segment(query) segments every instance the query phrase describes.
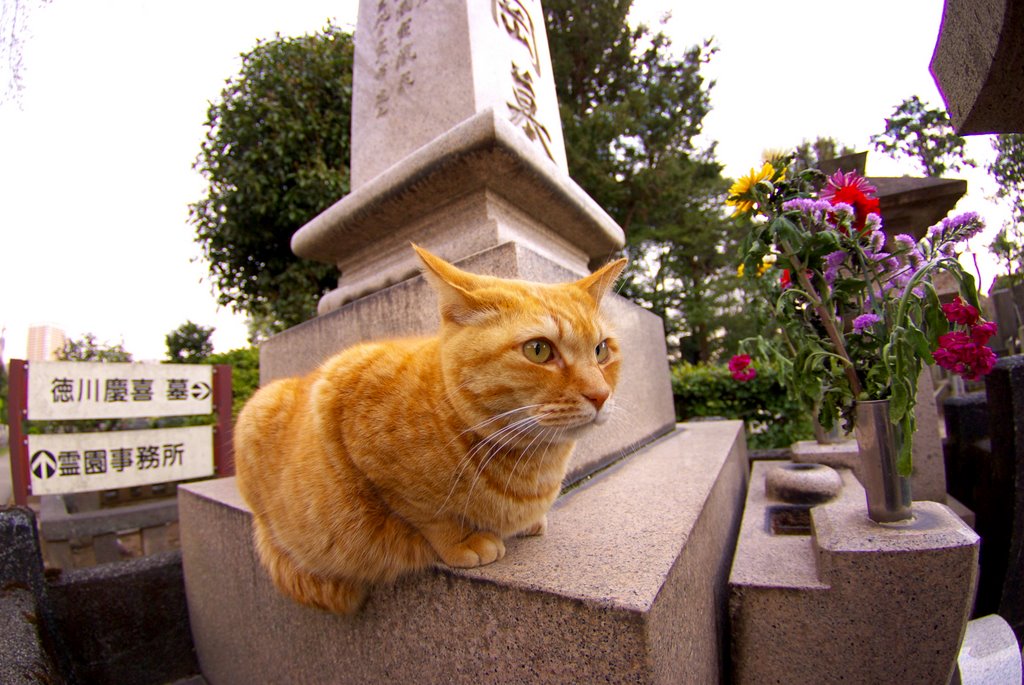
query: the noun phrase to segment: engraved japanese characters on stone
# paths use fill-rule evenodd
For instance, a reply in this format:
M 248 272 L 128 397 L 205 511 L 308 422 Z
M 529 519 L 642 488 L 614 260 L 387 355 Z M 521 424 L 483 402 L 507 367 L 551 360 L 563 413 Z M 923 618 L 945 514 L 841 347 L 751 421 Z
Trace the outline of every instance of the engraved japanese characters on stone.
M 514 102 L 507 102 L 511 112 L 511 120 L 514 125 L 520 126 L 530 140 L 539 142 L 550 159 L 554 160 L 550 145 L 552 138 L 547 128 L 537 118 L 537 105 L 532 76 L 529 70 L 519 70 L 513 62 L 512 70 Z
M 373 26 L 374 79 L 379 83 L 374 99 L 374 108 L 377 119 L 385 116 L 391 111 L 392 99 L 396 94 L 403 94 L 416 83 L 412 65 L 418 57 L 412 45 L 414 36 L 412 10 L 424 4 L 427 0 L 378 0 Z
M 552 136 L 546 127 L 538 118 L 538 107 L 536 93 L 534 86 L 534 76 L 540 77 L 541 71 L 533 20 L 529 12 L 521 0 L 492 0 L 492 14 L 495 22 L 500 28 L 504 28 L 507 34 L 526 47 L 530 58 L 530 67 L 521 70 L 513 60 L 511 66 L 513 101 L 506 101 L 510 111 L 510 119 L 513 124 L 521 127 L 529 140 L 540 143 L 549 159 L 555 160 L 551 148 Z
M 537 50 L 534 24 L 529 12 L 520 0 L 492 0 L 492 13 L 496 23 L 505 28 L 508 34 L 523 44 L 528 49 L 536 75 L 541 76 L 541 68 L 539 55 Z

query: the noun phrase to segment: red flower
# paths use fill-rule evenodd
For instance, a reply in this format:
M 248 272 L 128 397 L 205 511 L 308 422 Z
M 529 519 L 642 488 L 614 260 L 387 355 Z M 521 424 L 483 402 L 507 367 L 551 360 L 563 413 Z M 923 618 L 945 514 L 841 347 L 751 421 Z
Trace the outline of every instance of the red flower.
M 868 214 L 880 214 L 880 207 L 878 198 L 873 196 L 877 189 L 853 171 L 845 173 L 838 171 L 829 178 L 821 194 L 822 199 L 828 200 L 832 205 L 843 203 L 849 204 L 854 210 L 854 228 L 859 232 L 864 232 Z
M 989 336 L 990 324 L 981 324 L 973 328 L 970 334 L 960 331 L 951 332 L 940 336 L 938 349 L 933 352 L 933 358 L 939 366 L 958 374 L 971 381 L 976 380 L 992 371 L 996 356 L 992 350 L 974 338 L 974 329 L 981 329 L 979 337 Z
M 997 332 L 997 324 L 993 322 L 983 322 L 971 327 L 971 336 L 973 341 L 980 345 L 986 345 L 991 337 Z
M 745 355 L 736 355 L 731 358 L 728 364 L 728 368 L 733 379 L 740 382 L 746 382 L 751 380 L 756 377 L 757 373 L 751 363 L 751 356 Z
M 974 326 L 979 320 L 980 314 L 978 309 L 970 305 L 963 302 L 960 296 L 956 296 L 952 302 L 942 305 L 941 309 L 949 322 L 966 326 Z
M 779 282 L 781 288 L 784 290 L 792 286 L 792 276 L 789 269 L 783 269 Z M 804 272 L 809 280 L 813 277 L 813 273 L 809 268 Z

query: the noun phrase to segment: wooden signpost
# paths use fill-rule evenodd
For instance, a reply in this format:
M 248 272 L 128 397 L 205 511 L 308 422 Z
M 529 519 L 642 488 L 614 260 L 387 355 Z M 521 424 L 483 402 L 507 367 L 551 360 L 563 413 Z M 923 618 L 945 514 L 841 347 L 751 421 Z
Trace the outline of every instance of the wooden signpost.
M 14 360 L 10 361 L 9 412 L 12 479 L 15 503 L 25 505 L 28 495 L 59 494 L 105 490 L 233 474 L 231 366 L 145 363 L 35 362 Z M 216 413 L 216 425 L 89 432 L 69 432 L 25 435 L 24 420 L 65 421 L 87 419 L 158 418 L 176 416 L 206 415 Z

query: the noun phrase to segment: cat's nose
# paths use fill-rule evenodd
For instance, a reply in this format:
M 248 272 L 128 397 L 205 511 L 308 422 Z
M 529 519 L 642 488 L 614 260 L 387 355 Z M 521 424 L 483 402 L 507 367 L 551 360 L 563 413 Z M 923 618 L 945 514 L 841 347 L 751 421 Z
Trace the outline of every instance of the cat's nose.
M 599 412 L 610 395 L 610 391 L 606 388 L 593 388 L 583 391 L 583 395 L 588 401 L 592 403 L 596 410 Z

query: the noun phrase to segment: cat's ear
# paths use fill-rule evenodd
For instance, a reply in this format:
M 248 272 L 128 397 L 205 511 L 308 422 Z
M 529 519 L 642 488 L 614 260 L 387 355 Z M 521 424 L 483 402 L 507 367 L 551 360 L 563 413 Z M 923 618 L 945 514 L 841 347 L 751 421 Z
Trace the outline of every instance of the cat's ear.
M 486 307 L 470 292 L 476 288 L 478 279 L 475 275 L 461 270 L 417 245 L 412 244 L 423 265 L 422 274 L 435 291 L 438 297 L 441 315 L 444 320 L 462 324 L 471 324 Z
M 606 265 L 590 275 L 575 282 L 575 285 L 583 289 L 599 304 L 605 294 L 613 285 L 627 264 L 627 259 L 621 258 Z

